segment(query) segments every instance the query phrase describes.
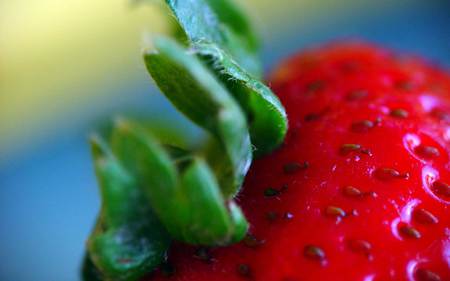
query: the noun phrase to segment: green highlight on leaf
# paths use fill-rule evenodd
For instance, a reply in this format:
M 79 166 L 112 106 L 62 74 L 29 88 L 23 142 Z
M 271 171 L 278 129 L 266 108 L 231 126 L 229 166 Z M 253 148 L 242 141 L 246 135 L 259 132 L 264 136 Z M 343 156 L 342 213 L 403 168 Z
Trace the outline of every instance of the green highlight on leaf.
M 258 54 L 258 41 L 249 24 L 242 15 L 240 11 L 231 1 L 223 0 L 166 0 L 167 4 L 172 11 L 185 34 L 191 43 L 204 42 L 204 41 L 216 44 L 231 54 L 234 59 L 245 69 L 257 77 L 261 77 L 262 70 Z M 242 26 L 238 26 L 239 22 Z
M 235 2 L 234 4 L 234 0 L 205 0 L 217 16 L 221 24 L 226 25 L 235 33 L 241 37 L 241 40 L 245 41 L 246 48 L 256 53 L 258 52 L 260 41 L 253 28 L 247 16 Z

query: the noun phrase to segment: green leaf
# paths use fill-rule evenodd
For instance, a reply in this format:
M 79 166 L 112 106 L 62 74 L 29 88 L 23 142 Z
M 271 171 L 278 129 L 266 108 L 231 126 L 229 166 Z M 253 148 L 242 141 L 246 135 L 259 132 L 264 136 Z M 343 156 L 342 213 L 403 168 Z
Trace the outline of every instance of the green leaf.
M 210 132 L 221 146 L 223 152 L 218 161 L 223 161 L 225 169 L 215 170 L 224 194 L 227 198 L 234 196 L 239 189 L 248 170 L 252 155 L 249 135 L 245 117 L 239 106 L 228 92 L 196 57 L 188 54 L 176 43 L 167 39 L 160 38 L 155 40 L 156 52 L 148 52 L 144 54 L 145 63 L 150 73 L 161 90 L 166 96 L 177 108 L 194 122 Z
M 244 238 L 248 231 L 249 227 L 248 223 L 240 207 L 232 200 L 230 200 L 228 204 L 228 209 L 231 215 L 232 224 L 234 225 L 234 233 L 231 238 L 231 243 L 236 243 L 240 241 Z
M 85 253 L 84 259 L 82 264 L 81 273 L 81 277 L 83 281 L 102 281 L 105 279 L 103 279 L 101 274 L 97 268 L 96 268 L 91 259 L 88 253 Z
M 259 39 L 250 22 L 247 16 L 235 2 L 234 4 L 234 0 L 205 0 L 210 6 L 217 16 L 221 24 L 227 25 L 233 32 L 241 37 L 246 42 L 247 48 L 251 50 L 256 53 L 258 52 L 260 43 Z
M 206 163 L 200 158 L 185 153 L 180 149 L 170 148 L 170 152 L 141 127 L 130 122 L 122 120 L 114 130 L 112 142 L 113 150 L 122 163 L 128 163 L 135 172 L 134 176 L 142 185 L 151 204 L 161 221 L 174 239 L 190 244 L 213 245 L 226 245 L 236 237 L 242 238 L 247 228 L 247 223 L 243 216 L 236 218 L 235 212 L 240 212 L 239 207 L 230 214 L 225 204 L 225 200 L 217 183 L 215 176 Z
M 213 245 L 226 245 L 232 242 L 240 241 L 244 236 L 247 231 L 248 227 L 247 221 L 243 215 L 236 217 L 236 213 L 241 213 L 240 208 L 234 205 L 237 208 L 232 210 L 231 215 L 225 204 L 225 200 L 222 195 L 218 184 L 213 173 L 205 161 L 197 157 L 192 160 L 190 164 L 183 172 L 181 179 L 180 186 L 183 190 L 183 192 L 188 197 L 190 218 L 188 226 L 190 235 L 186 239 L 190 244 Z
M 198 42 L 194 47 L 195 51 L 207 61 L 218 77 L 238 101 L 247 114 L 247 118 L 249 122 L 251 141 L 255 148 L 255 154 L 259 156 L 270 152 L 280 145 L 283 141 L 286 134 L 288 125 L 286 113 L 282 105 L 279 100 L 267 86 L 260 81 L 254 78 L 244 70 L 225 52 L 214 44 Z
M 233 199 L 239 190 L 252 160 L 252 146 L 257 155 L 270 152 L 282 143 L 287 130 L 286 113 L 276 96 L 260 81 L 262 72 L 258 56 L 259 42 L 244 14 L 231 0 L 166 0 L 167 5 L 175 15 L 176 38 L 182 45 L 168 39 L 160 38 L 155 40 L 156 51 L 144 53 L 146 66 L 160 89 L 177 108 L 195 123 L 211 134 L 209 140 L 199 152 L 186 149 L 185 142 L 174 142 L 170 136 L 168 142 L 160 142 L 165 137 L 156 137 L 145 127 L 120 119 L 114 127 L 105 131 L 111 139 L 112 153 L 107 145 L 96 139 L 92 140 L 92 151 L 102 199 L 102 207 L 95 227 L 88 241 L 88 250 L 83 269 L 83 278 L 87 281 L 135 281 L 162 263 L 172 238 L 186 243 L 211 246 L 224 245 L 240 241 L 248 231 L 248 224 L 242 211 Z
M 257 77 L 261 77 L 262 72 L 258 54 L 257 40 L 248 23 L 242 15 L 238 8 L 229 1 L 223 0 L 166 0 L 166 2 L 174 14 L 179 24 L 192 44 L 199 42 L 203 42 L 214 43 L 230 53 L 235 60 L 245 69 Z M 234 23 L 233 16 L 237 16 Z
M 92 150 L 95 161 L 95 167 L 101 193 L 102 201 L 101 211 L 95 228 L 88 240 L 89 257 L 102 274 L 106 280 L 123 281 L 136 281 L 146 273 L 152 270 L 162 262 L 170 243 L 170 239 L 143 195 L 141 188 L 134 179 L 115 158 L 104 143 L 97 139 L 92 139 Z
M 134 178 L 142 184 L 145 195 L 167 230 L 173 235 L 176 231 L 170 226 L 174 225 L 177 226 L 182 224 L 187 220 L 186 201 L 177 189 L 178 179 L 178 173 L 175 165 L 167 152 L 156 141 L 148 132 L 144 132 L 142 128 L 128 121 L 122 120 L 116 126 L 112 138 L 112 147 L 115 154 L 133 173 Z M 166 224 L 169 220 L 173 224 Z M 177 202 L 176 206 L 172 203 Z
M 190 42 L 190 46 L 209 64 L 210 68 L 239 102 L 246 114 L 249 121 L 250 133 L 252 143 L 256 149 L 255 153 L 258 156 L 269 153 L 281 144 L 287 131 L 287 119 L 285 111 L 279 100 L 268 87 L 261 82 L 261 74 L 258 57 L 258 40 L 251 26 L 242 11 L 230 0 L 187 0 L 183 1 L 171 0 L 165 0 L 173 12 L 179 24 L 184 31 Z M 183 38 L 182 43 L 186 43 Z

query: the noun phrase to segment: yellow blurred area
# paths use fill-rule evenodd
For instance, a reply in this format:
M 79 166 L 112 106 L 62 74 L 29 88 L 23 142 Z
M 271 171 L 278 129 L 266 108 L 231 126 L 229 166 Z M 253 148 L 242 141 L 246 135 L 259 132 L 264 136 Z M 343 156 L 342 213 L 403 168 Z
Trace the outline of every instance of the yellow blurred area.
M 145 29 L 157 32 L 161 29 L 164 22 L 156 5 L 133 9 L 122 0 L 72 0 L 68 1 L 48 0 L 35 1 L 25 0 L 13 0 L 0 10 L 0 135 L 0 148 L 11 149 L 11 145 L 19 145 L 45 126 L 55 122 L 68 111 L 79 109 L 79 114 L 83 114 L 82 105 L 87 102 L 95 102 L 97 85 L 112 82 L 114 77 L 139 73 L 140 57 L 140 36 Z
M 60 124 L 63 116 L 68 119 L 75 114 L 83 114 L 83 107 L 88 103 L 97 103 L 110 98 L 105 91 L 97 91 L 98 88 L 113 83 L 121 84 L 121 77 L 148 77 L 141 62 L 140 52 L 143 34 L 147 32 L 155 33 L 164 31 L 164 16 L 158 2 L 163 0 L 147 1 L 156 3 L 134 7 L 126 0 L 3 0 L 0 4 L 0 151 L 14 150 L 29 142 L 37 133 L 42 135 L 46 128 Z M 343 8 L 340 0 L 324 0 L 320 1 L 308 0 L 249 0 L 242 3 L 254 15 L 257 24 L 273 31 L 284 23 L 280 19 L 299 17 L 307 20 L 323 10 L 335 13 Z M 349 0 L 346 3 L 359 1 Z

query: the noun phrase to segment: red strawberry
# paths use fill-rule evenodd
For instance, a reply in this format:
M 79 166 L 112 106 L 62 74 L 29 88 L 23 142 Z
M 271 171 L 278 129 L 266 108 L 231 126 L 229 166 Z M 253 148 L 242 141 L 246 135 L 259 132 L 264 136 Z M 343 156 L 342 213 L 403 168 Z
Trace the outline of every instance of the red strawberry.
M 238 200 L 251 224 L 250 235 L 242 242 L 231 247 L 208 249 L 175 244 L 169 256 L 170 266 L 166 265 L 147 280 L 211 281 L 254 280 L 277 281 L 338 280 L 416 280 L 421 281 L 450 280 L 450 75 L 415 58 L 395 56 L 389 51 L 365 44 L 352 43 L 326 46 L 320 49 L 310 50 L 290 58 L 277 69 L 268 81 L 287 109 L 290 128 L 283 147 L 270 155 L 254 163 Z

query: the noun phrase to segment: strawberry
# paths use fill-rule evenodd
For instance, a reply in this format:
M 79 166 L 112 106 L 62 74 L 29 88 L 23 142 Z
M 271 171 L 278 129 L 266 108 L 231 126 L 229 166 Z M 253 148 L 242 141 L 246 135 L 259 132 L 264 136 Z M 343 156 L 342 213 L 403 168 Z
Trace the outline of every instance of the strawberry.
M 211 281 L 232 280 L 298 281 L 319 280 L 414 280 L 421 281 L 450 280 L 450 75 L 416 57 L 398 56 L 385 49 L 362 43 L 339 43 L 305 51 L 286 60 L 271 75 L 268 82 L 285 107 L 289 120 L 289 131 L 281 148 L 253 163 L 242 190 L 235 199 L 243 210 L 250 224 L 249 232 L 243 242 L 227 247 L 197 247 L 179 243 L 172 246 L 167 263 L 145 280 Z
M 390 51 L 363 43 L 331 44 L 287 59 L 269 78 L 269 87 L 262 82 L 262 65 L 258 59 L 259 41 L 244 13 L 230 0 L 165 0 L 166 4 L 173 16 L 175 38 L 154 37 L 153 47 L 144 51 L 144 63 L 157 86 L 178 110 L 206 132 L 204 139 L 192 144 L 175 141 L 158 134 L 144 124 L 121 118 L 109 129 L 91 139 L 92 152 L 101 198 L 101 205 L 95 226 L 88 239 L 82 274 L 84 280 L 136 281 L 149 274 L 148 280 L 202 281 L 239 280 L 293 281 L 298 280 L 404 280 L 421 281 L 450 280 L 450 98 L 450 78 L 448 74 L 418 58 L 394 55 Z

